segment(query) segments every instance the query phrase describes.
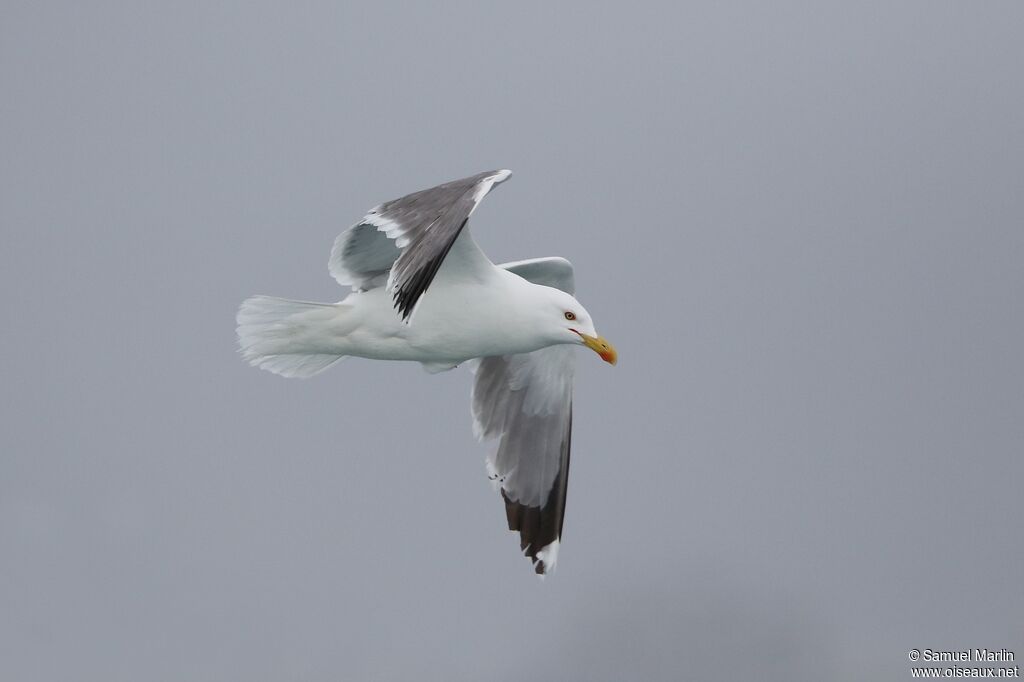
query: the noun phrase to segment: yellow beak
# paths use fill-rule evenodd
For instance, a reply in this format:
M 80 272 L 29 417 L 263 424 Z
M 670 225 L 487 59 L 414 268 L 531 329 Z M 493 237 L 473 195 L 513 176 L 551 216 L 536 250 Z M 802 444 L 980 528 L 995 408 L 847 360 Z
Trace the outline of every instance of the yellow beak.
M 577 331 L 577 333 L 583 341 L 584 345 L 594 351 L 605 361 L 613 365 L 617 364 L 617 353 L 614 346 L 602 337 L 591 336 Z

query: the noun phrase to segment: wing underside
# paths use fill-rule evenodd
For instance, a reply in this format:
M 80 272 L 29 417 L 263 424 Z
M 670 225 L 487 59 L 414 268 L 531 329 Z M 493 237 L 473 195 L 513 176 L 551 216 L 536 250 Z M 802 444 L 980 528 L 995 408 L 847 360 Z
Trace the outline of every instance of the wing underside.
M 573 353 L 572 346 L 551 346 L 531 353 L 483 358 L 477 367 L 472 399 L 475 432 L 482 440 L 497 439 L 497 448 L 488 458 L 488 476 L 500 491 L 504 501 L 509 530 L 519 531 L 521 548 L 534 564 L 536 572 L 542 574 L 553 568 L 563 525 L 571 448 Z

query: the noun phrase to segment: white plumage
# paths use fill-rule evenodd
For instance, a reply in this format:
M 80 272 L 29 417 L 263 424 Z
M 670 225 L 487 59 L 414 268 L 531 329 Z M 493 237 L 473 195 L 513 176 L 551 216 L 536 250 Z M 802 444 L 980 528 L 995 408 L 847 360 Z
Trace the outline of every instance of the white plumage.
M 418 192 L 375 207 L 361 221 L 338 237 L 332 250 L 328 271 L 342 284 L 352 286 L 353 292 L 337 304 L 301 302 L 256 295 L 242 303 L 237 317 L 240 352 L 253 365 L 285 377 L 310 377 L 348 356 L 385 360 L 418 361 L 430 372 L 442 371 L 472 360 L 476 372 L 472 401 L 474 430 L 481 439 L 498 439 L 498 448 L 488 459 L 489 478 L 500 488 L 510 529 L 520 531 L 521 547 L 541 574 L 554 569 L 561 533 L 570 450 L 573 367 L 572 346 L 585 345 L 613 364 L 617 358 L 614 349 L 596 333 L 590 316 L 574 297 L 572 264 L 561 258 L 542 258 L 494 266 L 474 242 L 465 223 L 483 197 L 511 174 L 506 170 L 483 173 Z

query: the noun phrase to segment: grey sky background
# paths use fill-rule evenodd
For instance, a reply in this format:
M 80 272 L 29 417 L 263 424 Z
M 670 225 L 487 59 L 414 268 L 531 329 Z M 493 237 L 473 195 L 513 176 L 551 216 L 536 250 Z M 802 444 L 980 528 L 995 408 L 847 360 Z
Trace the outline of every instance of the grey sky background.
M 206 3 L 5 3 L 0 10 L 0 278 L 5 322 L 0 331 L 0 679 L 24 681 L 249 680 L 908 680 L 908 648 L 1007 647 L 1023 657 L 1024 249 L 1024 5 L 1010 2 L 491 4 Z M 560 254 L 574 261 L 580 298 L 621 353 L 615 369 L 581 352 L 568 512 L 558 574 L 541 583 L 532 574 L 485 478 L 484 449 L 471 438 L 466 372 L 429 376 L 417 366 L 352 360 L 311 381 L 285 380 L 246 366 L 235 354 L 236 305 L 253 292 L 331 301 L 344 295 L 325 270 L 332 239 L 373 204 L 431 184 L 501 166 L 516 172 L 473 216 L 474 235 L 495 261 Z

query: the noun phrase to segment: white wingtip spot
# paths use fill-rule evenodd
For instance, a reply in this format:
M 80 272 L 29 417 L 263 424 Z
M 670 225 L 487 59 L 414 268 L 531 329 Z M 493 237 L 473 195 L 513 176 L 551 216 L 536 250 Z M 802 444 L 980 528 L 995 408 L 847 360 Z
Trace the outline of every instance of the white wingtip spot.
M 553 542 L 549 544 L 537 553 L 537 560 L 544 563 L 545 573 L 553 573 L 556 569 L 560 540 L 556 538 Z
M 474 191 L 473 198 L 474 206 L 470 209 L 469 213 L 470 217 L 479 203 L 486 194 L 492 189 L 494 185 L 499 184 L 507 179 L 511 174 L 511 170 L 500 170 L 494 174 L 486 177 L 479 181 Z

